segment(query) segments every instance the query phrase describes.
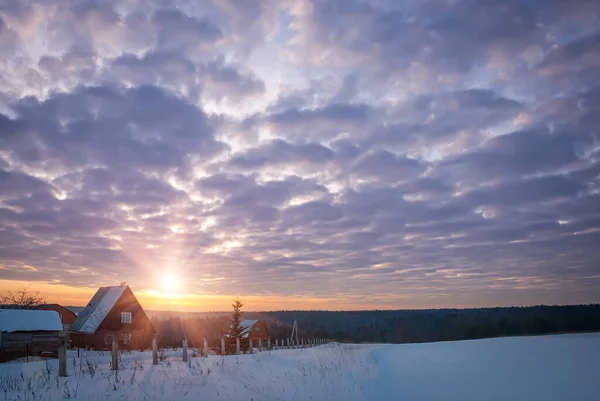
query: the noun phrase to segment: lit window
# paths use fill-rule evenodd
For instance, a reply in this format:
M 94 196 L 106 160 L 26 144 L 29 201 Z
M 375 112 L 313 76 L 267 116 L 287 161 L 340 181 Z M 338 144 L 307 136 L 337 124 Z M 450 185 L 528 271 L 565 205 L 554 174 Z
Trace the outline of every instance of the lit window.
M 131 323 L 132 316 L 131 312 L 121 312 L 121 323 Z

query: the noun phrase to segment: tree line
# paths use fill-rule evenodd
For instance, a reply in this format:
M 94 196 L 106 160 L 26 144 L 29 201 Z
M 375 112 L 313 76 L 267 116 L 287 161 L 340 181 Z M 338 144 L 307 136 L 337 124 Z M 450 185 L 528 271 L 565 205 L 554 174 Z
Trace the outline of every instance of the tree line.
M 586 305 L 511 307 L 456 309 L 344 311 L 294 311 L 244 312 L 243 319 L 259 319 L 265 323 L 272 339 L 290 338 L 294 318 L 298 323 L 299 338 L 326 338 L 342 342 L 367 343 L 411 343 L 474 339 L 504 336 L 535 335 L 561 333 L 600 331 L 600 304 Z M 205 336 L 211 347 L 218 347 L 221 337 L 229 335 L 232 327 L 232 315 L 199 314 L 193 317 L 173 316 L 159 318 L 153 316 L 152 321 L 159 333 L 159 341 L 164 346 L 177 346 L 185 336 L 192 346 L 201 346 Z

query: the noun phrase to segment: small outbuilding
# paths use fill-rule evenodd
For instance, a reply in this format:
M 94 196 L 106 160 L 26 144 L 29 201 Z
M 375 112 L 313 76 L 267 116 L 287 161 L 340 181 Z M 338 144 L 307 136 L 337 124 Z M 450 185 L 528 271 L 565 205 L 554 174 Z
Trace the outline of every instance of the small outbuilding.
M 129 349 L 145 349 L 151 347 L 152 340 L 155 335 L 156 331 L 147 315 L 128 285 L 123 284 L 119 286 L 100 287 L 86 306 L 78 315 L 76 320 L 71 326 L 71 338 L 73 347 L 89 348 L 99 350 L 111 348 L 112 340 L 116 340 L 120 348 Z
M 38 309 L 43 310 L 52 310 L 56 311 L 59 315 L 63 326 L 63 330 L 67 331 L 74 322 L 78 316 L 74 312 L 58 304 L 43 304 L 38 307 Z
M 268 329 L 264 323 L 259 320 L 244 320 L 240 322 L 240 326 L 243 328 L 242 335 L 242 339 L 251 339 L 256 345 L 260 339 L 266 342 L 269 337 Z
M 0 309 L 0 361 L 6 361 L 23 357 L 38 356 L 47 356 L 58 357 L 58 350 L 64 339 L 63 326 L 57 311 L 43 310 L 5 309 Z

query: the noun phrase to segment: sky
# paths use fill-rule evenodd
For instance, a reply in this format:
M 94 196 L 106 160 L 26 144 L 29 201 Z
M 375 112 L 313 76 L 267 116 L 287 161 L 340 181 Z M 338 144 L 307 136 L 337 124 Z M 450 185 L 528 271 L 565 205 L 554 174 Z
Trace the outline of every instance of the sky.
M 0 293 L 26 284 L 53 302 L 84 306 L 97 287 L 127 282 L 148 308 L 167 310 L 227 310 L 235 296 L 245 300 L 248 309 L 380 309 L 587 303 L 600 302 L 600 4 L 597 0 L 188 0 L 36 0 L 0 2 Z

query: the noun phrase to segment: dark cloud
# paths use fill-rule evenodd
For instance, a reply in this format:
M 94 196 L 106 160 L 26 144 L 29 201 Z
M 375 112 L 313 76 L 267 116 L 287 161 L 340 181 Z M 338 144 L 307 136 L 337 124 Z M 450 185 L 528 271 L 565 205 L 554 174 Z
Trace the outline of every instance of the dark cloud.
M 403 156 L 399 156 L 387 151 L 381 150 L 366 155 L 355 163 L 351 168 L 351 172 L 362 178 L 382 180 L 384 183 L 392 184 L 398 181 L 403 181 L 412 180 L 425 170 L 425 166 L 421 165 L 417 160 L 410 159 Z
M 516 132 L 495 137 L 489 140 L 475 151 L 444 162 L 443 166 L 450 171 L 459 169 L 459 173 L 464 177 L 471 177 L 475 180 L 486 180 L 520 176 L 529 174 L 554 173 L 561 169 L 581 160 L 578 154 L 578 149 L 582 147 L 585 142 L 578 139 L 574 133 L 564 130 L 552 134 L 546 127 L 541 128 L 534 128 L 528 131 Z M 587 142 L 591 142 L 589 137 Z
M 34 192 L 43 191 L 47 191 L 50 186 L 45 181 L 37 179 L 21 172 L 16 172 L 0 170 L 0 190 L 4 196 L 10 197 L 16 195 L 30 194 Z
M 230 163 L 233 167 L 244 168 L 257 168 L 276 165 L 301 163 L 318 164 L 322 164 L 332 159 L 334 154 L 329 148 L 317 143 L 297 144 L 293 144 L 280 139 L 276 139 L 264 145 L 250 150 L 240 155 L 233 158 Z
M 162 50 L 166 50 L 175 51 L 197 46 L 205 42 L 213 42 L 221 38 L 223 34 L 219 27 L 213 24 L 209 19 L 205 18 L 200 19 L 184 14 L 179 9 L 158 9 L 152 16 L 152 22 L 158 27 L 157 36 L 157 47 Z

